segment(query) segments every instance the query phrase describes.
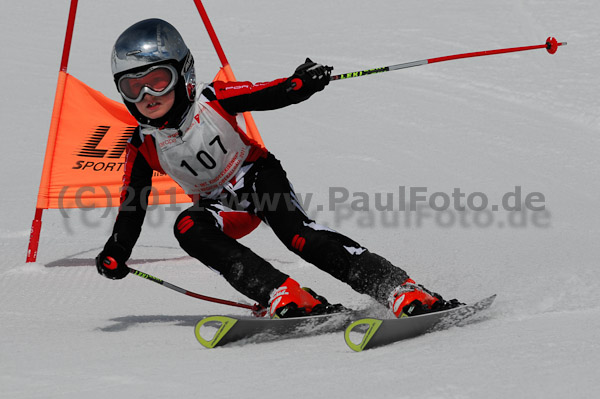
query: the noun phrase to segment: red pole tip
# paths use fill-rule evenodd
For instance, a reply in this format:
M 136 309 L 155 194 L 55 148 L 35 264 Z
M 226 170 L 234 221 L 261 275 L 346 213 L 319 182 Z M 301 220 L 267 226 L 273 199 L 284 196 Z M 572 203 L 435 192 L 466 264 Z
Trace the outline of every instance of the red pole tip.
M 549 54 L 555 54 L 557 50 L 559 45 L 557 41 L 554 37 L 548 37 L 546 41 L 546 48 Z

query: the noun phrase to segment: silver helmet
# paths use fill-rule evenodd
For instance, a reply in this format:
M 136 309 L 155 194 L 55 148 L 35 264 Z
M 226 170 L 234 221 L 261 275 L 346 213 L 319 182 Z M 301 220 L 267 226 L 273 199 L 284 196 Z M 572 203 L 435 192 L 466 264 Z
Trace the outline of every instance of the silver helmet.
M 116 84 L 123 74 L 143 71 L 153 66 L 167 64 L 174 66 L 178 74 L 177 78 L 182 82 L 178 86 L 184 90 L 188 100 L 193 102 L 195 95 L 195 89 L 196 85 L 195 78 L 194 63 L 192 55 L 178 31 L 169 23 L 160 19 L 148 19 L 139 22 L 126 29 L 118 38 L 113 48 L 111 59 L 112 73 Z

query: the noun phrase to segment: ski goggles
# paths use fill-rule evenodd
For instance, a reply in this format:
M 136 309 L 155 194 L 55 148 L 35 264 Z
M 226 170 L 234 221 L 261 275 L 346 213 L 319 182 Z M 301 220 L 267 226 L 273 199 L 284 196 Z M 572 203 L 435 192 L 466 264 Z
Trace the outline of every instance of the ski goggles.
M 153 96 L 161 96 L 166 94 L 173 89 L 178 80 L 177 71 L 173 66 L 167 64 L 163 65 L 154 66 L 142 72 L 125 74 L 118 79 L 117 86 L 119 91 L 124 99 L 130 102 L 136 103 L 141 101 L 145 94 L 149 94 Z

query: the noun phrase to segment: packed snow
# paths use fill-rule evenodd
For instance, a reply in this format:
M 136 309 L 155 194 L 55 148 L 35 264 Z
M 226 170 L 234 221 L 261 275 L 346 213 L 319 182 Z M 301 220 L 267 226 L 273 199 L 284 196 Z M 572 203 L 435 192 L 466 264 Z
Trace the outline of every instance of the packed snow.
M 479 322 L 360 353 L 349 350 L 341 333 L 289 340 L 205 349 L 194 339 L 194 324 L 204 316 L 214 314 L 248 315 L 247 311 L 190 298 L 132 275 L 117 282 L 100 277 L 93 264 L 113 225 L 116 209 L 45 211 L 37 263 L 24 263 L 43 162 L 69 6 L 69 1 L 8 1 L 3 3 L 0 27 L 3 44 L 1 113 L 4 127 L 0 182 L 3 188 L 0 239 L 0 396 L 7 398 L 205 397 L 210 398 L 401 398 L 526 398 L 599 397 L 600 329 L 599 225 L 600 89 L 598 27 L 600 3 L 587 0 L 483 0 L 402 2 L 389 0 L 370 2 L 347 0 L 288 2 L 261 0 L 203 1 L 238 80 L 265 81 L 289 75 L 306 57 L 334 67 L 336 74 L 459 53 L 541 44 L 550 36 L 569 43 L 551 56 L 544 49 L 446 62 L 330 83 L 328 87 L 305 103 L 280 110 L 253 114 L 267 147 L 281 159 L 310 214 L 323 224 L 340 231 L 406 269 L 414 280 L 446 296 L 472 302 L 494 293 L 499 295 L 488 315 Z M 68 72 L 111 98 L 119 100 L 110 72 L 109 54 L 116 37 L 127 27 L 144 18 L 161 17 L 177 26 L 195 56 L 198 77 L 208 82 L 218 70 L 219 62 L 192 1 L 81 1 L 79 5 Z M 195 292 L 236 301 L 253 303 L 234 290 L 219 276 L 181 251 L 171 231 L 177 213 L 163 207 L 151 211 L 131 261 L 134 267 Z M 289 253 L 266 226 L 241 241 L 281 269 L 334 302 L 382 313 L 378 304 Z M 400 212 L 402 188 L 423 190 L 419 195 L 434 196 L 440 204 L 457 189 L 478 206 L 483 194 L 490 200 L 487 211 L 437 211 L 430 206 Z M 530 193 L 544 209 L 516 212 L 488 210 L 506 195 L 513 200 L 520 189 L 523 203 Z M 395 209 L 388 212 L 381 206 L 390 195 Z

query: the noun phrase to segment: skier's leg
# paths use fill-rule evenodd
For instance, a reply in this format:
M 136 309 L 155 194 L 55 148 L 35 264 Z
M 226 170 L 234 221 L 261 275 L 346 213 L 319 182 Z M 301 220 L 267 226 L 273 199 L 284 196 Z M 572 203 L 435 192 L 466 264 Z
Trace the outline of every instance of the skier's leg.
M 344 235 L 318 225 L 307 216 L 296 199 L 293 189 L 279 163 L 274 157 L 270 156 L 261 170 L 254 185 L 260 197 L 269 198 L 271 206 L 263 209 L 260 214 L 270 225 L 276 234 L 287 247 L 304 259 L 349 285 L 358 292 L 369 295 L 384 305 L 388 305 L 397 317 L 409 316 L 456 307 L 462 303 L 454 299 L 449 301 L 417 284 L 409 277 L 405 271 L 393 265 L 386 259 L 369 251 Z M 274 200 L 277 196 L 281 197 L 279 201 Z
M 221 274 L 238 291 L 256 301 L 263 306 L 267 306 L 271 291 L 281 286 L 288 276 L 275 268 L 266 261 L 228 235 L 223 232 L 224 218 L 227 214 L 222 206 L 215 202 L 202 202 L 189 208 L 181 213 L 175 222 L 174 233 L 182 248 L 190 255 Z
M 358 292 L 370 295 L 382 304 L 387 305 L 390 293 L 409 278 L 405 271 L 393 265 L 386 259 L 369 251 L 351 239 L 335 231 L 322 227 L 309 218 L 301 207 L 282 167 L 277 159 L 271 155 L 262 162 L 262 167 L 257 173 L 254 185 L 258 198 L 263 206 L 257 205 L 257 214 L 267 222 L 281 241 L 292 251 L 316 266 L 349 285 Z

